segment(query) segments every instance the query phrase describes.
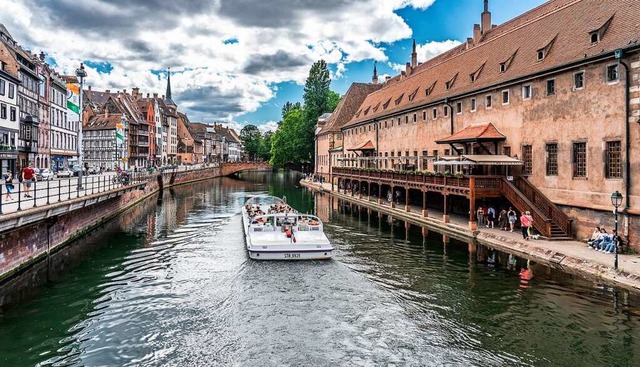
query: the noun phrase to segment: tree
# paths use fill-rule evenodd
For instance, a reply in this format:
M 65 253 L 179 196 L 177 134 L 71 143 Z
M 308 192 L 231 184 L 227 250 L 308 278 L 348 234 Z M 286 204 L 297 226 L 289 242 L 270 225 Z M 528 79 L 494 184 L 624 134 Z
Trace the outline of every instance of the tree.
M 245 153 L 247 154 L 250 159 L 254 159 L 257 157 L 261 142 L 261 134 L 258 128 L 254 125 L 249 124 L 243 127 L 241 131 L 239 136 L 243 143 Z
M 271 138 L 271 156 L 270 163 L 275 167 L 283 166 L 288 163 L 298 163 L 302 161 L 301 156 L 304 152 L 301 148 L 302 138 L 301 133 L 305 123 L 304 114 L 304 109 L 300 108 L 294 108 L 285 115 L 278 129 Z
M 318 117 L 329 110 L 329 98 L 330 75 L 325 60 L 319 60 L 313 64 L 309 72 L 309 75 L 305 83 L 303 101 L 304 99 L 304 108 L 306 112 L 306 120 L 314 125 L 316 124 Z
M 290 111 L 297 108 L 298 109 L 302 107 L 300 103 L 300 102 L 293 103 L 289 102 L 286 102 L 282 108 L 282 118 Z
M 268 131 L 263 134 L 263 135 L 261 139 L 259 151 L 258 149 L 258 157 L 265 161 L 269 161 L 271 156 L 271 149 L 273 132 L 269 131 Z
M 331 112 L 335 111 L 336 108 L 341 99 L 341 95 L 331 90 L 329 90 L 328 99 L 328 108 L 326 112 Z

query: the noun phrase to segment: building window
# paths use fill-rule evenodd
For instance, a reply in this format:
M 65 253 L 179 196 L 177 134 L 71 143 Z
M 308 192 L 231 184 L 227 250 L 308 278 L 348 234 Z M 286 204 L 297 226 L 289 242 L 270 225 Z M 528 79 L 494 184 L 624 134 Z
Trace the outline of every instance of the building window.
M 433 107 L 432 114 L 433 119 L 436 119 L 437 117 L 437 110 L 438 109 L 434 108 Z
M 545 55 L 544 50 L 538 50 L 537 53 L 537 59 L 538 61 L 542 61 L 544 59 Z
M 449 113 L 448 108 L 449 110 L 448 106 L 444 106 L 443 109 L 443 113 L 444 117 L 448 117 Z
M 599 36 L 598 32 L 592 32 L 590 36 L 590 40 L 592 44 L 595 44 L 599 42 Z
M 16 116 L 17 112 L 15 107 L 10 107 L 10 121 L 16 121 L 17 117 Z
M 531 99 L 532 95 L 532 91 L 530 83 L 526 85 L 523 85 L 522 89 L 523 99 L 524 100 L 526 100 Z
M 6 119 L 7 117 L 7 105 L 3 103 L 3 104 L 0 105 L 0 118 L 2 119 Z
M 502 91 L 502 104 L 504 105 L 509 104 L 509 90 L 506 90 Z
M 409 120 L 408 115 L 405 115 L 405 124 L 408 124 Z
M 9 99 L 13 99 L 15 96 L 15 85 L 13 83 L 9 83 L 9 90 L 8 97 Z
M 491 95 L 487 95 L 486 98 L 486 108 L 491 108 L 492 106 L 492 97 Z
M 530 145 L 524 145 L 522 148 L 522 154 L 524 166 L 523 169 L 523 174 L 526 175 L 532 175 L 533 170 L 532 161 L 532 146 Z
M 558 176 L 558 147 L 556 143 L 550 143 L 546 145 L 546 176 Z
M 615 65 L 611 65 L 607 66 L 606 75 L 607 78 L 607 82 L 614 82 L 619 80 L 618 66 L 617 64 Z
M 586 142 L 577 142 L 573 144 L 573 155 L 572 159 L 573 169 L 573 177 L 587 177 L 587 151 Z
M 428 120 L 427 119 L 427 114 L 426 110 L 423 110 L 422 115 L 423 122 L 424 121 Z
M 584 82 L 585 75 L 584 71 L 582 71 L 574 74 L 574 88 L 576 89 L 580 89 L 584 88 Z
M 476 110 L 476 98 L 471 98 L 470 103 L 471 101 L 471 112 L 475 112 Z
M 606 161 L 605 174 L 606 178 L 611 179 L 618 178 L 622 178 L 621 153 L 621 141 L 612 141 L 606 143 Z
M 504 73 L 506 70 L 506 63 L 502 62 L 504 63 L 500 63 L 500 73 Z
M 417 121 L 417 115 L 415 112 L 413 115 L 413 122 L 416 123 Z
M 457 114 L 461 114 L 462 112 L 462 102 L 457 102 L 456 105 L 456 112 Z
M 550 79 L 546 81 L 546 95 L 549 96 L 555 95 L 555 79 Z
M 1 80 L 0 78 L 0 95 L 5 95 L 5 80 Z

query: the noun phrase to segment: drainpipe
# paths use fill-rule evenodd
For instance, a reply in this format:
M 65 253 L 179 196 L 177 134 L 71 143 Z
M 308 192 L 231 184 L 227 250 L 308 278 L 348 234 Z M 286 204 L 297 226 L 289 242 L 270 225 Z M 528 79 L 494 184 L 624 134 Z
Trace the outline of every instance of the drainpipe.
M 627 243 L 629 243 L 629 234 L 628 228 L 629 214 L 628 216 L 631 181 L 630 178 L 631 177 L 630 170 L 630 135 L 629 116 L 630 112 L 629 91 L 630 77 L 628 64 L 622 60 L 624 53 L 622 49 L 619 49 L 614 51 L 615 58 L 620 65 L 624 66 L 625 70 L 625 87 L 624 85 L 625 93 L 625 177 L 625 205 L 623 209 L 625 216 L 627 232 L 626 239 Z
M 453 106 L 452 106 L 448 97 L 447 96 L 444 100 L 444 103 L 449 107 L 450 123 L 450 135 L 453 135 L 454 133 L 454 118 L 453 120 L 454 115 L 454 111 Z

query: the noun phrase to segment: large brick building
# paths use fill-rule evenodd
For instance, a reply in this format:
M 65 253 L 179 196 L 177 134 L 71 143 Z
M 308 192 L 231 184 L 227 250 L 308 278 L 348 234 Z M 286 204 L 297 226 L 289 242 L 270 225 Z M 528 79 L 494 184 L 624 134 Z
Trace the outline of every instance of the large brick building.
M 574 222 L 565 234 L 583 237 L 598 223 L 612 228 L 610 195 L 616 190 L 623 194 L 621 227 L 620 234 L 640 251 L 640 190 L 635 183 L 640 182 L 640 156 L 638 152 L 640 140 L 640 38 L 637 25 L 640 9 L 636 0 L 601 1 L 597 0 L 552 0 L 499 26 L 492 25 L 487 0 L 480 24 L 474 26 L 473 35 L 467 42 L 419 65 L 415 49 L 405 71 L 383 83 L 379 89 L 368 94 L 354 114 L 339 128 L 344 138 L 338 153 L 344 156 L 338 165 L 332 162 L 331 175 L 334 180 L 351 180 L 355 171 L 342 168 L 336 173 L 337 167 L 363 167 L 383 169 L 434 171 L 447 159 L 456 160 L 446 168 L 468 175 L 488 174 L 525 177 L 525 181 L 545 196 Z M 499 197 L 528 202 L 523 187 L 512 197 L 505 193 L 505 182 L 495 185 Z M 464 192 L 469 203 L 459 209 L 462 214 L 474 209 L 484 198 L 470 194 L 468 188 Z M 317 160 L 324 161 L 331 151 L 323 141 L 322 128 L 319 135 Z M 539 209 L 532 200 L 529 204 L 542 220 L 555 221 L 550 208 Z M 445 213 L 451 190 L 443 189 Z M 379 192 L 386 188 L 380 180 L 373 185 Z M 426 202 L 430 189 L 421 188 Z M 516 160 L 521 166 L 504 168 Z M 470 215 L 470 227 L 475 224 Z

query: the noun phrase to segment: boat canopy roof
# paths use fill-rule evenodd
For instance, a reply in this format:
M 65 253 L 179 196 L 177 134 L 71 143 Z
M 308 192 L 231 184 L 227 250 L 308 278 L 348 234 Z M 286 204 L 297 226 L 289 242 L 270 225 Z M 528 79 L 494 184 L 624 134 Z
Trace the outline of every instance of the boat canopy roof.
M 245 203 L 245 205 L 270 205 L 281 204 L 286 205 L 286 198 L 279 198 L 275 196 L 267 195 L 259 195 L 249 198 Z

